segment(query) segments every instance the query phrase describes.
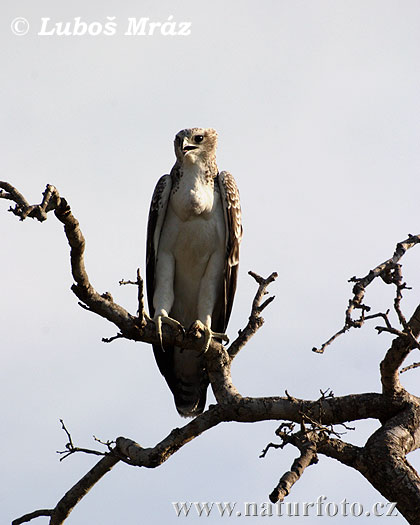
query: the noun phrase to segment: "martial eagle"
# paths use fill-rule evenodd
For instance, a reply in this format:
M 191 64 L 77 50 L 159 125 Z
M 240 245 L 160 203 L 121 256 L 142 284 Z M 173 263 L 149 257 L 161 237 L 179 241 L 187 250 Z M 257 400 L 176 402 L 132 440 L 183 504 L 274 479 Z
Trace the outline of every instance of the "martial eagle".
M 192 128 L 181 130 L 175 137 L 174 146 L 177 159 L 169 175 L 162 176 L 155 187 L 149 213 L 147 236 L 147 258 L 146 269 L 147 291 L 150 314 L 155 322 L 158 334 L 162 338 L 161 323 L 186 327 L 197 326 L 204 331 L 204 347 L 202 352 L 160 345 L 153 345 L 154 354 L 159 368 L 173 393 L 176 407 L 181 416 L 190 417 L 200 414 L 205 407 L 207 387 L 209 383 L 203 354 L 209 346 L 211 337 L 221 340 L 227 340 L 225 333 L 231 312 L 236 287 L 239 258 L 239 246 L 242 236 L 241 213 L 238 190 L 234 178 L 226 171 L 218 172 L 215 155 L 218 135 L 214 129 Z

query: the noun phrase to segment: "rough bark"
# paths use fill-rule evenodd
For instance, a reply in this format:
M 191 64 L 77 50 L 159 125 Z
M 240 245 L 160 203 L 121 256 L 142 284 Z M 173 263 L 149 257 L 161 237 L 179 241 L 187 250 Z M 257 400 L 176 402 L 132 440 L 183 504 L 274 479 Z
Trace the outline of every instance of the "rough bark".
M 299 453 L 290 470 L 283 475 L 270 496 L 271 501 L 283 500 L 308 467 L 316 463 L 318 455 L 322 454 L 358 471 L 386 498 L 397 503 L 397 508 L 410 524 L 420 524 L 420 476 L 405 458 L 408 453 L 420 447 L 420 400 L 403 388 L 399 380 L 400 368 L 412 349 L 420 347 L 417 340 L 420 334 L 420 304 L 407 322 L 401 307 L 402 291 L 406 286 L 402 279 L 400 260 L 406 251 L 420 242 L 420 236 L 410 236 L 398 245 L 392 257 L 372 270 L 363 278 L 351 278 L 355 283 L 345 316 L 345 325 L 315 352 L 322 352 L 337 337 L 351 328 L 359 327 L 370 319 L 382 319 L 384 324 L 375 328 L 380 332 L 386 331 L 396 335 L 380 366 L 382 392 L 354 394 L 338 397 L 323 393 L 318 400 L 301 400 L 291 396 L 254 398 L 242 396 L 233 384 L 230 372 L 231 362 L 264 322 L 261 313 L 272 301 L 273 297 L 264 300 L 269 284 L 278 276 L 274 273 L 265 279 L 250 271 L 258 286 L 248 322 L 235 341 L 227 349 L 213 340 L 206 354 L 206 364 L 211 384 L 217 403 L 182 427 L 174 429 L 160 442 L 153 447 L 144 448 L 134 440 L 124 437 L 117 438 L 114 447 L 109 442 L 105 452 L 75 448 L 68 432 L 67 455 L 77 452 L 95 453 L 104 457 L 67 492 L 54 508 L 37 510 L 14 520 L 13 525 L 24 523 L 41 516 L 50 517 L 50 525 L 62 524 L 73 508 L 102 477 L 119 461 L 132 466 L 154 468 L 162 464 L 183 446 L 204 432 L 224 421 L 253 422 L 268 420 L 285 421 L 276 432 L 281 442 L 269 444 L 263 453 L 289 445 L 298 447 Z M 8 183 L 0 182 L 0 198 L 10 200 L 16 204 L 9 210 L 23 220 L 29 216 L 43 222 L 51 210 L 63 225 L 70 248 L 71 269 L 74 280 L 72 290 L 79 300 L 81 306 L 113 323 L 120 330 L 116 336 L 103 341 L 108 342 L 121 337 L 147 343 L 159 343 L 154 324 L 145 311 L 143 300 L 143 282 L 138 271 L 136 282 L 121 281 L 121 284 L 135 284 L 138 288 L 139 309 L 136 315 L 131 314 L 115 302 L 109 293 L 99 294 L 91 285 L 84 263 L 85 241 L 78 222 L 66 201 L 53 186 L 47 185 L 40 205 L 30 205 L 19 191 Z M 377 277 L 381 277 L 385 284 L 396 286 L 394 308 L 400 325 L 397 329 L 388 321 L 388 313 L 379 312 L 367 315 L 371 308 L 363 303 L 367 287 Z M 334 429 L 335 425 L 368 418 L 381 421 L 381 427 L 373 433 L 363 447 L 357 447 L 342 440 Z M 200 332 L 183 335 L 164 324 L 163 337 L 164 343 L 200 350 L 202 345 Z M 361 313 L 359 319 L 353 319 L 352 314 L 357 308 Z M 300 430 L 293 431 L 296 423 Z M 415 368 L 416 364 L 405 368 Z

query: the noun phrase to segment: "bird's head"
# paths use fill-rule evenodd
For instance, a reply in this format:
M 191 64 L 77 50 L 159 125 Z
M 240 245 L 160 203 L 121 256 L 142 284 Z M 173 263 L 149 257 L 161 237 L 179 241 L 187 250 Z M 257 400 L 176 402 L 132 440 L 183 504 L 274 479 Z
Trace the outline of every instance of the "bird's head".
M 186 162 L 195 163 L 198 161 L 206 161 L 215 157 L 217 142 L 217 132 L 211 128 L 190 128 L 179 131 L 177 134 L 174 141 L 175 153 L 178 160 L 182 163 Z

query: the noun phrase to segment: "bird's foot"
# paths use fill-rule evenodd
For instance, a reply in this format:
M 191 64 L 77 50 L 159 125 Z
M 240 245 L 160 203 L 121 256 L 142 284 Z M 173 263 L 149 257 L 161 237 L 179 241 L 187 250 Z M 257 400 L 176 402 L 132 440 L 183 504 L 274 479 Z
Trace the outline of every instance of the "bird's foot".
M 229 339 L 227 335 L 223 333 L 214 332 L 206 325 L 199 320 L 197 320 L 190 326 L 189 332 L 193 333 L 199 331 L 204 332 L 204 344 L 202 349 L 199 355 L 203 355 L 208 349 L 210 345 L 212 338 L 218 339 L 223 341 L 229 344 Z
M 177 330 L 184 336 L 185 334 L 185 330 L 181 323 L 174 319 L 166 315 L 159 315 L 155 317 L 156 331 L 160 341 L 160 345 L 163 351 L 164 351 L 162 339 L 162 324 L 166 324 Z

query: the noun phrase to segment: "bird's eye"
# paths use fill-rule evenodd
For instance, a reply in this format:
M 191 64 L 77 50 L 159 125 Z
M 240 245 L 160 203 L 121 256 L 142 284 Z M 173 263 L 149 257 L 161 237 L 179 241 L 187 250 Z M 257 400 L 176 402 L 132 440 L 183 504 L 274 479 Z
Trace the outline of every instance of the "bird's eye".
M 204 138 L 204 136 L 202 135 L 197 135 L 195 136 L 194 137 L 194 142 L 197 143 L 197 144 L 202 142 Z

